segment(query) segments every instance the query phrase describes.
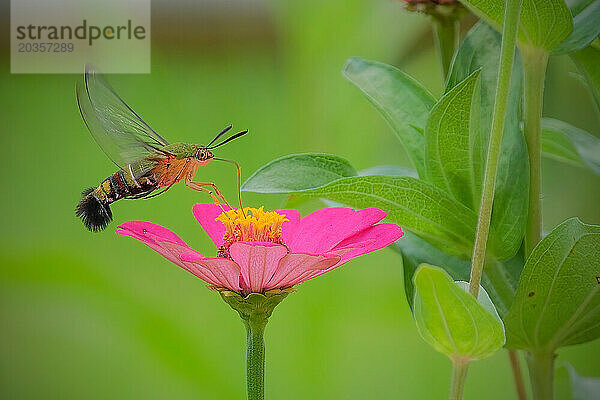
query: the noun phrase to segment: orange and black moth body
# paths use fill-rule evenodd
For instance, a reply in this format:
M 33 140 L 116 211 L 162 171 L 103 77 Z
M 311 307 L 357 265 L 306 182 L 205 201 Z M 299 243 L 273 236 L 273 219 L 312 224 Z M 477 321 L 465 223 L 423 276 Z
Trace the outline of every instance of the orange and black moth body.
M 122 198 L 133 198 L 142 197 L 157 189 L 157 182 L 152 174 L 136 179 L 130 171 L 119 170 L 103 181 L 94 191 L 97 198 L 109 204 Z
M 122 198 L 138 198 L 145 197 L 158 188 L 158 184 L 153 173 L 137 178 L 133 174 L 130 167 L 129 171 L 119 170 L 100 183 L 99 187 L 86 189 L 82 194 L 82 198 L 76 208 L 76 215 L 81 219 L 88 230 L 96 232 L 104 229 L 112 220 L 112 212 L 110 208 L 110 204 Z

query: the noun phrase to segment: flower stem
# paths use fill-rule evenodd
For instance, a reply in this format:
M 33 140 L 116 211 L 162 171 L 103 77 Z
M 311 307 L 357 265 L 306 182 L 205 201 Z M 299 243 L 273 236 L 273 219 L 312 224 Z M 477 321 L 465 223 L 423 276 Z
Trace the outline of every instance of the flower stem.
M 521 51 L 523 57 L 524 75 L 524 129 L 528 152 L 530 167 L 529 202 L 529 208 L 525 240 L 525 252 L 527 257 L 541 239 L 542 224 L 541 203 L 541 122 L 545 74 L 548 60 L 548 54 L 546 50 L 522 46 Z
M 453 360 L 452 378 L 450 390 L 449 400 L 461 400 L 463 396 L 464 387 L 469 363 L 468 361 Z
M 294 291 L 294 288 L 280 289 L 273 289 L 269 290 L 264 293 L 249 293 L 246 297 L 238 293 L 223 288 L 218 290 L 223 300 L 234 310 L 238 313 L 246 328 L 247 334 L 247 386 L 248 400 L 264 400 L 264 380 L 265 356 L 264 331 L 269 318 L 277 305 L 288 295 Z
M 554 360 L 556 356 L 553 352 L 540 352 L 538 353 L 528 353 L 527 357 L 529 373 L 531 382 L 534 400 L 552 400 L 553 397 Z
M 264 400 L 264 378 L 265 356 L 264 329 L 268 320 L 261 318 L 251 318 L 244 321 L 246 326 L 247 334 L 247 386 L 248 400 Z
M 499 157 L 510 85 L 510 81 L 513 65 L 519 16 L 522 0 L 508 0 L 506 4 L 502 40 L 500 61 L 489 145 L 482 191 L 482 196 L 472 260 L 469 291 L 473 296 L 477 298 L 484 265 L 486 250 L 491 218 L 492 208 Z
M 518 400 L 526 400 L 527 398 L 526 392 L 519 360 L 517 351 L 512 349 L 508 349 L 508 353 L 512 371 L 517 393 Z
M 434 34 L 434 39 L 441 66 L 442 78 L 445 81 L 447 77 L 453 56 L 459 45 L 460 35 L 460 22 L 458 17 L 454 15 L 450 15 L 446 16 L 442 15 L 432 15 L 432 22 Z

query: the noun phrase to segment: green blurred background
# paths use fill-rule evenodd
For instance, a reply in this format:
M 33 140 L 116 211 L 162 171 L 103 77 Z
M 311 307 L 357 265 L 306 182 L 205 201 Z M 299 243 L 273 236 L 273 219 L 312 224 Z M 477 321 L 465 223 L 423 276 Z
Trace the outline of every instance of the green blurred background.
M 216 251 L 194 219 L 191 205 L 211 199 L 177 184 L 167 195 L 146 201 L 121 201 L 113 207 L 115 222 L 104 233 L 89 234 L 72 212 L 82 189 L 99 183 L 115 169 L 87 132 L 77 109 L 74 87 L 79 75 L 11 75 L 9 71 L 9 9 L 6 0 L 2 4 L 2 55 L 0 71 L 2 137 L 0 271 L 0 397 L 4 399 L 240 399 L 245 397 L 244 330 L 239 318 L 204 283 L 135 241 L 113 234 L 118 223 L 133 219 L 147 220 L 169 227 L 192 246 L 209 255 Z M 349 159 L 358 169 L 383 164 L 409 165 L 404 151 L 384 121 L 354 87 L 343 79 L 340 72 L 347 57 L 360 56 L 393 64 L 412 75 L 438 96 L 442 85 L 428 22 L 423 16 L 404 12 L 399 2 L 387 0 L 271 1 L 212 1 L 152 2 L 152 73 L 148 75 L 117 75 L 108 77 L 115 89 L 159 132 L 170 141 L 205 142 L 228 123 L 251 134 L 219 150 L 219 156 L 239 160 L 246 177 L 265 162 L 285 154 L 314 151 L 335 153 Z M 388 248 L 350 262 L 334 272 L 305 283 L 276 310 L 267 329 L 267 397 L 275 399 L 446 398 L 451 363 L 419 338 L 404 296 L 401 258 Z M 545 160 L 543 185 L 546 229 L 575 214 L 588 223 L 600 223 L 600 179 L 585 170 Z M 599 136 L 599 125 L 586 90 L 569 73 L 575 67 L 563 56 L 550 62 L 544 115 L 560 118 Z M 465 398 L 505 399 L 515 397 L 507 355 L 504 351 L 470 366 Z M 600 375 L 600 341 L 561 350 L 558 359 L 572 363 L 581 375 Z M 215 181 L 229 198 L 235 197 L 235 174 L 230 165 L 214 163 L 198 171 L 197 179 Z M 275 208 L 283 205 L 283 197 L 247 194 L 245 203 Z M 314 202 L 301 209 L 304 215 L 319 205 Z M 566 381 L 558 379 L 560 394 Z

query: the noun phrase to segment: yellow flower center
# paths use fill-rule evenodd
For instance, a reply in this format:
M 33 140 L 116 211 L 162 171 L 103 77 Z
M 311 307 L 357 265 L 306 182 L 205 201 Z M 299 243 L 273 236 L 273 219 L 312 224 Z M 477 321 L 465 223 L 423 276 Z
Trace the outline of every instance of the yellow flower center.
M 285 216 L 272 211 L 264 211 L 262 206 L 259 208 L 245 207 L 243 210 L 239 209 L 233 209 L 222 213 L 216 220 L 222 222 L 226 228 L 226 231 L 223 238 L 225 243 L 219 250 L 219 256 L 228 256 L 228 250 L 231 244 L 238 241 L 251 241 L 281 243 L 281 227 L 282 223 L 289 220 Z

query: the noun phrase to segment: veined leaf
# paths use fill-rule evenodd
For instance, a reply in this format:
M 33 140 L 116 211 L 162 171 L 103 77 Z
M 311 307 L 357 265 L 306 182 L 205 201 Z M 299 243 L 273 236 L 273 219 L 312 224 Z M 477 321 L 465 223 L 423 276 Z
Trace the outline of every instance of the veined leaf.
M 468 260 L 464 260 L 448 255 L 422 239 L 413 234 L 406 232 L 402 239 L 395 242 L 392 247 L 401 253 L 403 261 L 404 283 L 407 300 L 411 309 L 413 308 L 414 290 L 413 277 L 419 265 L 424 264 L 438 265 L 442 268 L 455 280 L 469 280 L 471 264 Z M 491 259 L 487 259 L 482 279 L 482 286 L 485 287 L 498 312 L 502 316 L 506 315 L 513 301 L 520 275 L 524 263 L 523 258 L 519 255 L 512 259 L 502 262 Z
M 477 217 L 474 211 L 451 198 L 447 193 L 424 181 L 409 177 L 401 177 L 379 176 L 371 176 L 344 178 L 318 188 L 301 192 L 303 195 L 324 198 L 356 208 L 377 207 L 387 212 L 387 218 L 408 230 L 426 239 L 448 253 L 466 258 L 470 257 L 474 240 Z
M 597 67 L 600 65 L 600 49 L 590 46 L 589 46 L 581 50 L 571 53 L 571 56 L 585 80 L 591 93 L 597 108 L 598 112 L 600 112 L 600 68 Z
M 516 57 L 511 80 L 511 84 L 504 128 L 494 200 L 494 208 L 491 223 L 492 230 L 490 234 L 496 237 L 503 245 L 500 253 L 494 256 L 499 259 L 507 259 L 513 256 L 519 248 L 524 235 L 528 204 L 529 168 L 526 145 L 520 129 L 520 114 L 522 75 L 522 69 L 519 57 Z M 449 91 L 476 71 L 480 71 L 481 94 L 480 133 L 471 131 L 470 143 L 474 149 L 471 159 L 462 159 L 465 166 L 469 163 L 474 174 L 476 182 L 473 201 L 474 209 L 478 210 L 481 194 L 481 185 L 490 133 L 497 81 L 501 42 L 501 35 L 485 23 L 480 22 L 470 30 L 464 39 L 453 61 L 450 71 L 446 90 Z
M 420 334 L 433 348 L 453 359 L 463 359 L 474 360 L 487 358 L 502 348 L 505 341 L 505 336 L 503 324 L 485 290 L 481 287 L 477 300 L 465 290 L 465 282 L 454 282 L 448 274 L 440 268 L 424 264 L 419 267 L 414 277 L 414 283 L 416 288 L 413 314 Z
M 347 160 L 334 155 L 321 153 L 302 153 L 283 156 L 268 163 L 260 168 L 247 179 L 242 186 L 242 190 L 261 193 L 291 193 L 321 186 L 338 179 L 351 176 L 356 176 L 356 171 Z
M 600 337 L 600 226 L 584 224 L 576 218 L 572 218 L 559 225 L 535 247 L 527 261 L 521 277 L 515 300 L 505 320 L 508 340 L 507 347 L 525 349 L 532 351 L 553 351 L 559 347 L 586 342 Z
M 472 250 L 476 227 L 477 217 L 475 212 L 452 198 L 445 192 L 426 182 L 410 177 L 386 176 L 376 175 L 356 177 L 338 178 L 344 173 L 350 174 L 353 170 L 345 160 L 333 158 L 335 163 L 320 163 L 316 169 L 314 161 L 320 154 L 296 154 L 273 160 L 255 172 L 242 186 L 242 190 L 263 193 L 284 193 L 295 194 L 304 199 L 308 197 L 318 197 L 357 208 L 378 207 L 387 212 L 390 219 L 442 249 L 447 253 L 469 259 Z M 489 247 L 491 253 L 500 252 L 502 245 L 491 237 Z M 308 165 L 308 173 L 302 173 L 303 165 Z M 290 169 L 295 171 L 293 177 L 288 176 Z M 329 155 L 325 160 L 332 160 Z
M 427 179 L 438 187 L 450 194 L 453 198 L 470 208 L 476 209 L 480 197 L 483 168 L 480 157 L 482 153 L 480 136 L 479 115 L 480 95 L 479 91 L 480 77 L 480 72 L 476 71 L 454 87 L 441 98 L 431 110 L 425 130 L 426 148 L 426 161 Z
M 405 148 L 415 168 L 420 176 L 424 176 L 424 156 L 425 142 L 423 131 L 429 112 L 435 102 L 434 97 L 422 86 L 415 80 L 395 67 L 385 64 L 359 58 L 349 58 L 343 69 L 343 75 L 351 82 L 359 88 L 384 117 L 391 126 Z
M 563 0 L 523 0 L 519 26 L 518 41 L 523 44 L 551 51 L 566 39 L 571 33 L 573 29 L 573 17 Z M 473 13 L 500 30 L 503 24 L 505 4 L 505 0 L 461 0 Z
M 592 42 L 600 33 L 600 6 L 600 0 L 567 0 L 567 5 L 573 17 L 573 30 L 566 40 L 553 50 L 553 54 L 561 54 L 582 49 Z
M 600 175 L 600 139 L 581 129 L 575 127 L 565 122 L 556 119 L 544 118 L 542 121 L 542 150 L 546 156 L 574 165 L 588 168 L 595 173 Z

